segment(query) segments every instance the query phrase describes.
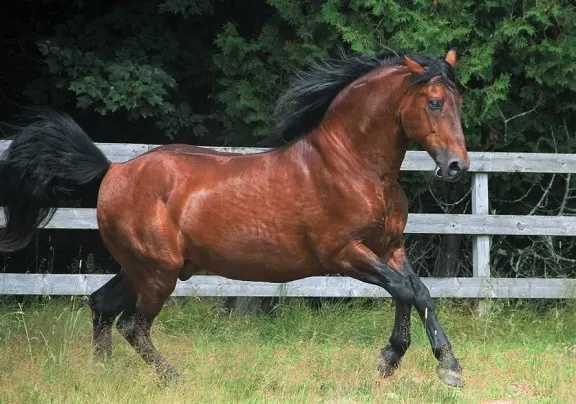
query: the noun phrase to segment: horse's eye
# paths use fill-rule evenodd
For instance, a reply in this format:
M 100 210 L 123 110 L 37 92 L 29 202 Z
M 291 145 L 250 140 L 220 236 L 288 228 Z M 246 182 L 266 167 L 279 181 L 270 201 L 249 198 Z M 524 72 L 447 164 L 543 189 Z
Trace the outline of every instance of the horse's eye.
M 432 99 L 428 101 L 428 106 L 431 110 L 436 111 L 440 111 L 442 108 L 442 101 L 438 99 Z

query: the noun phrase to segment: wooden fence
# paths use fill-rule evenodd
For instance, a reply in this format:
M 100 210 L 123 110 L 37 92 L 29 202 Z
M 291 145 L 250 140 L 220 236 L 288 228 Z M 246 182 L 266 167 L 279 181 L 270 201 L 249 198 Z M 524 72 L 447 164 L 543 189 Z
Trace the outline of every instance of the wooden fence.
M 473 234 L 473 277 L 445 278 L 423 278 L 434 297 L 451 297 L 474 298 L 482 297 L 503 298 L 576 298 L 576 279 L 540 279 L 494 278 L 490 276 L 490 235 L 525 235 L 576 236 L 576 216 L 541 216 L 489 215 L 488 173 L 499 172 L 540 173 L 576 173 L 576 154 L 494 153 L 471 152 L 472 195 L 472 214 L 410 214 L 405 233 L 434 234 Z M 174 296 L 297 296 L 320 297 L 390 297 L 383 289 L 344 277 L 313 277 L 283 284 L 235 281 L 217 276 L 193 276 L 189 281 L 178 282 Z M 39 295 L 83 295 L 91 293 L 109 279 L 109 275 L 16 274 L 0 273 L 0 294 Z M 46 227 L 52 229 L 97 229 L 95 209 L 60 208 Z M 112 162 L 122 162 L 148 151 L 157 145 L 97 143 Z M 409 151 L 403 163 L 402 171 L 432 171 L 436 166 L 426 152 Z M 251 153 L 267 150 L 262 148 L 240 148 L 208 147 L 217 150 Z M 9 141 L 0 141 L 0 154 L 7 148 Z M 0 227 L 4 218 L 0 216 Z

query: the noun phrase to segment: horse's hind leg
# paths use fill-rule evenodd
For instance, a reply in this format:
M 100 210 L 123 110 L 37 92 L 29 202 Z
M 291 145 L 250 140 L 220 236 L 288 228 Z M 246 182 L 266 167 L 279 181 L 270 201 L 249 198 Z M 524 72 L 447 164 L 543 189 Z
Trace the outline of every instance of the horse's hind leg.
M 378 361 L 378 369 L 384 377 L 391 376 L 398 367 L 405 353 L 409 347 L 411 342 L 411 312 L 412 306 L 408 304 L 403 303 L 399 300 L 395 300 L 395 320 L 393 329 L 387 346 L 381 350 L 380 357 Z
M 111 329 L 115 319 L 134 298 L 131 285 L 123 272 L 120 272 L 101 287 L 90 295 L 89 303 L 92 310 L 93 330 L 93 345 L 95 358 L 102 360 L 111 355 L 112 350 Z
M 143 282 L 137 285 L 136 298 L 132 307 L 124 310 L 116 325 L 120 333 L 130 344 L 148 365 L 152 366 L 160 377 L 168 384 L 179 376 L 174 368 L 154 346 L 151 339 L 150 332 L 153 321 L 174 289 L 180 268 L 165 269 L 161 266 L 156 266 L 156 274 L 163 279 L 148 277 L 149 282 Z

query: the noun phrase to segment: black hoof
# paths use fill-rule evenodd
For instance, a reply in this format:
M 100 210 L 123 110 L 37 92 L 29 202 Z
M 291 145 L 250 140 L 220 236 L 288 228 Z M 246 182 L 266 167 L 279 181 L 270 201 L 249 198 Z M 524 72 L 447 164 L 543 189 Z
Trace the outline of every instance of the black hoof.
M 382 377 L 388 377 L 392 376 L 398 367 L 402 357 L 390 346 L 386 346 L 388 347 L 381 349 L 381 352 L 377 362 L 377 368 L 379 372 Z
M 465 385 L 463 377 L 461 373 L 453 370 L 444 368 L 439 366 L 437 369 L 438 376 L 442 381 L 450 386 L 455 387 L 461 388 Z

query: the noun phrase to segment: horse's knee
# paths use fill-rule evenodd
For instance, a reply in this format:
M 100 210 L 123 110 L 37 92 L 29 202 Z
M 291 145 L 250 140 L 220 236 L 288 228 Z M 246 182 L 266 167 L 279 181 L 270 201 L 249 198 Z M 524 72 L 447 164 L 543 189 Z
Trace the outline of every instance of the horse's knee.
M 410 278 L 403 274 L 399 273 L 396 279 L 390 284 L 390 288 L 389 292 L 394 298 L 403 304 L 408 305 L 413 305 L 416 297 L 415 291 L 410 280 Z
M 425 308 L 428 310 L 434 310 L 435 306 L 428 288 L 424 284 L 419 278 L 415 278 L 413 283 L 414 299 L 414 306 L 421 310 Z

